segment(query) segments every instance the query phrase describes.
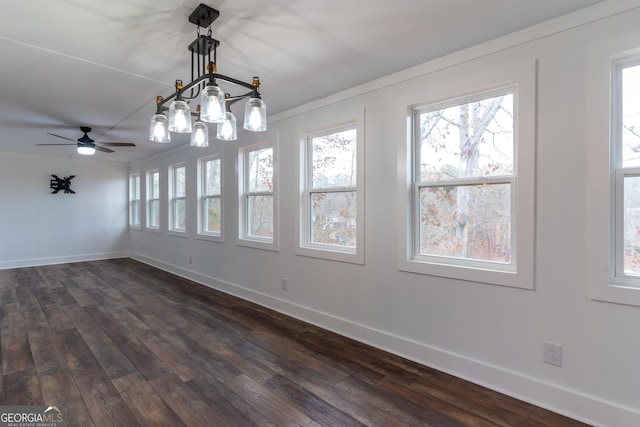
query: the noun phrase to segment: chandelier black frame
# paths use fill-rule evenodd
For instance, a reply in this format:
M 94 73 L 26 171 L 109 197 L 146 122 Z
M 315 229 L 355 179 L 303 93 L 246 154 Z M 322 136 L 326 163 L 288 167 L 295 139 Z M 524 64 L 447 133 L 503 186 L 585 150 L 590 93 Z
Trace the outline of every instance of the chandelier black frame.
M 244 129 L 259 132 L 266 130 L 266 106 L 259 93 L 260 80 L 255 76 L 251 84 L 228 76 L 217 73 L 217 48 L 221 43 L 212 37 L 211 25 L 219 15 L 219 11 L 201 3 L 189 16 L 189 21 L 197 26 L 197 38 L 187 47 L 191 54 L 191 82 L 185 85 L 181 80 L 176 80 L 175 92 L 165 97 L 160 96 L 156 98 L 157 109 L 151 120 L 150 127 L 150 140 L 162 143 L 171 141 L 170 132 L 191 133 L 191 146 L 208 146 L 208 128 L 205 122 L 217 124 L 217 138 L 223 140 L 237 140 L 236 120 L 230 107 L 239 100 L 250 98 L 245 106 Z M 234 96 L 224 92 L 217 84 L 218 79 L 250 90 L 246 93 Z M 191 100 L 200 96 L 200 104 L 193 114 L 186 100 Z M 209 29 L 207 35 L 200 35 L 200 27 Z M 191 123 L 191 116 L 196 117 L 195 123 Z M 169 111 L 169 116 L 164 114 Z

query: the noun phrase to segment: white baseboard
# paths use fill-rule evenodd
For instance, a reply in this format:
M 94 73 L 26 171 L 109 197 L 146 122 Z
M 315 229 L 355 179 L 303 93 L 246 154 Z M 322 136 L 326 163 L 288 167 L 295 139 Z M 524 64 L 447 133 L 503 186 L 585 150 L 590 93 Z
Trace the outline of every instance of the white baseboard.
M 129 250 L 125 251 L 121 251 L 102 253 L 65 256 L 57 257 L 49 257 L 24 259 L 4 261 L 0 260 L 0 270 L 5 269 L 30 267 L 48 265 L 81 262 L 109 259 L 129 257 Z
M 260 305 L 394 354 L 524 401 L 594 426 L 640 426 L 640 412 L 614 403 L 554 384 L 548 383 L 519 372 L 515 372 L 420 342 L 396 335 L 294 303 L 241 286 L 136 253 L 131 252 L 131 258 L 212 288 Z

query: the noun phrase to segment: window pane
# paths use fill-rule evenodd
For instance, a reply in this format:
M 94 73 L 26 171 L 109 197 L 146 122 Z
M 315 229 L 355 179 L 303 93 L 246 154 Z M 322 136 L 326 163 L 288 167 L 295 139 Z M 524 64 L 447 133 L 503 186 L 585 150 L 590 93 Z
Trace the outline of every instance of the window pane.
M 151 200 L 150 203 L 150 211 L 149 216 L 150 222 L 150 226 L 154 227 L 158 227 L 159 225 L 159 200 Z
M 626 67 L 622 71 L 622 159 L 623 167 L 635 167 L 640 166 L 640 97 L 638 94 L 640 90 L 640 66 Z
M 185 211 L 185 207 L 186 203 L 185 199 L 175 199 L 174 202 L 174 216 L 173 214 L 174 229 L 178 229 L 182 230 L 185 229 L 185 217 L 186 219 Z
M 248 196 L 247 200 L 248 208 L 248 235 L 258 237 L 273 237 L 273 195 L 267 195 L 265 196 Z
M 352 187 L 356 185 L 356 129 L 350 129 L 344 131 L 311 138 L 312 171 L 312 188 L 345 187 Z
M 636 176 L 632 177 L 625 177 L 624 182 L 624 251 L 624 272 L 627 274 L 640 274 L 640 177 Z
M 131 224 L 136 225 L 140 224 L 140 210 L 139 205 L 140 201 L 138 200 L 133 200 L 131 203 Z
M 175 192 L 173 196 L 176 197 L 185 197 L 186 193 L 185 167 L 179 167 L 174 169 L 174 190 Z
M 217 195 L 221 192 L 220 188 L 221 186 L 220 159 L 214 159 L 206 162 L 205 180 L 206 180 L 205 191 L 205 195 Z
M 511 184 L 482 185 L 424 187 L 420 189 L 419 213 L 420 219 L 419 254 L 424 255 L 454 257 L 486 261 L 511 262 Z
M 152 198 L 158 198 L 159 196 L 159 172 L 154 172 L 152 175 Z
M 434 111 L 420 113 L 418 121 L 419 128 L 419 172 L 418 181 L 433 181 L 437 180 L 487 176 L 512 175 L 514 146 L 513 139 L 514 122 L 513 117 L 513 94 L 500 96 Z
M 356 247 L 356 191 L 343 192 L 313 193 L 311 196 L 311 242 L 349 247 Z
M 208 232 L 221 233 L 221 199 L 208 197 L 204 199 L 205 203 L 206 221 L 206 230 L 204 230 Z
M 271 147 L 267 148 L 248 152 L 248 167 L 247 171 L 248 185 L 247 192 L 261 192 L 265 191 L 269 192 L 273 191 L 273 149 Z

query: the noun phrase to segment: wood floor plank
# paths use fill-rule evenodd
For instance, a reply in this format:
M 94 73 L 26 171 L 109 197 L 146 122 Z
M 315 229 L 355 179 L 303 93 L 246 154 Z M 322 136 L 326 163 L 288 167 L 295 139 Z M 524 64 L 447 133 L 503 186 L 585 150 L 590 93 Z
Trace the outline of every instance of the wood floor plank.
M 19 303 L 11 303 L 9 304 L 2 304 L 0 307 L 0 335 L 9 335 L 17 333 L 23 333 L 25 330 L 24 317 L 21 309 Z
M 319 426 L 316 422 L 295 408 L 291 404 L 270 391 L 250 378 L 243 374 L 225 383 L 230 388 L 248 402 L 276 425 Z
M 228 362 L 240 371 L 259 382 L 263 382 L 275 375 L 276 373 L 264 365 L 259 361 L 256 362 L 248 353 L 243 354 L 235 347 L 224 342 L 213 334 L 207 335 L 199 331 L 190 331 L 186 334 L 197 341 L 211 352 L 216 354 Z
M 27 333 L 24 329 L 23 331 L 11 334 L 3 334 L 0 338 L 1 344 L 2 368 L 3 376 L 12 373 L 31 369 L 35 369 L 35 366 Z
M 68 309 L 67 313 L 73 323 L 92 353 L 109 376 L 112 379 L 132 373 L 136 371 L 135 367 L 131 363 L 122 353 L 109 338 L 95 323 L 82 307 L 75 305 L 70 305 Z
M 67 427 L 88 427 L 95 426 L 91 417 L 70 372 L 67 369 L 40 377 L 44 405 L 51 406 L 58 406 L 61 410 Z
M 325 400 L 315 395 L 311 392 L 300 385 L 288 379 L 281 375 L 277 375 L 267 381 L 265 387 L 270 391 L 286 401 L 292 403 L 304 413 L 316 422 L 322 425 L 361 426 L 366 425 L 349 414 L 335 407 Z
M 197 377 L 201 374 L 200 369 L 190 359 L 187 354 L 183 352 L 161 336 L 154 333 L 148 333 L 141 341 L 168 367 L 185 382 Z
M 215 352 L 211 352 L 201 345 L 199 341 L 190 337 L 185 331 L 178 330 L 173 332 L 161 334 L 164 338 L 188 356 L 199 368 L 208 373 L 219 381 L 223 382 L 242 373 L 228 361 Z
M 45 316 L 41 306 L 37 305 L 30 305 L 28 306 L 22 306 L 21 308 L 26 328 L 30 330 L 35 329 L 39 329 L 48 328 L 49 326 L 48 322 Z
M 44 404 L 40 382 L 40 380 L 34 367 L 32 368 L 3 375 L 3 384 L 0 402 L 4 405 L 29 406 L 38 406 Z
M 139 373 L 134 373 L 115 379 L 113 382 L 118 391 L 125 401 L 140 424 L 146 426 L 185 426 L 185 424 L 165 402 L 144 378 Z
M 65 360 L 57 345 L 56 338 L 50 328 L 39 328 L 28 330 L 28 336 L 33 359 L 39 376 L 49 375 L 59 371 L 67 369 Z
M 56 332 L 58 346 L 65 358 L 66 363 L 72 374 L 76 378 L 99 373 L 104 371 L 102 367 L 76 328 L 71 329 L 66 329 Z
M 75 380 L 79 390 L 95 425 L 99 427 L 105 426 L 122 427 L 134 427 L 140 424 L 124 401 L 108 376 L 103 372 L 96 372 L 98 373 L 83 376 Z
M 0 304 L 4 304 L 15 303 L 18 301 L 17 295 L 15 287 L 11 286 L 11 287 L 6 286 L 4 287 L 0 287 Z
M 50 327 L 53 331 L 57 331 L 72 328 L 75 326 L 73 324 L 59 304 L 55 303 L 56 304 L 50 304 L 42 307 L 45 317 Z
M 191 380 L 186 383 L 200 398 L 210 406 L 224 419 L 226 424 L 233 427 L 249 427 L 253 426 L 268 427 L 275 427 L 275 424 L 266 418 L 255 408 L 248 402 L 241 398 L 225 385 L 213 378 L 207 377 L 202 377 Z
M 162 398 L 176 413 L 186 425 L 193 426 L 224 425 L 225 421 L 191 389 L 179 378 L 174 374 L 168 374 L 149 381 L 149 383 Z
M 128 332 L 118 319 L 111 315 L 101 307 L 94 307 L 89 310 L 89 314 L 97 325 L 100 327 L 122 353 L 142 375 L 145 379 L 149 380 L 169 373 L 170 369 L 147 347 L 137 338 Z

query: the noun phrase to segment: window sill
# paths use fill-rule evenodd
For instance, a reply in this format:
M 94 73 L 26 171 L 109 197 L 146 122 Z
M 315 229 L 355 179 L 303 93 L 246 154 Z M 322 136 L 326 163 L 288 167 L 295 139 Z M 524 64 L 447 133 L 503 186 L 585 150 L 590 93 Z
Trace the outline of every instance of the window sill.
M 207 234 L 199 233 L 198 233 L 196 237 L 199 240 L 216 242 L 220 243 L 224 243 L 224 239 L 222 235 Z
M 429 262 L 414 260 L 400 260 L 398 264 L 398 270 L 413 273 L 441 277 L 494 285 L 510 287 L 530 290 L 534 289 L 533 280 L 533 272 L 518 272 L 514 267 L 505 265 L 488 263 L 482 267 Z
M 316 258 L 341 262 L 364 265 L 364 254 L 355 250 L 340 250 L 341 248 L 309 247 L 305 246 L 296 248 L 296 255 Z

